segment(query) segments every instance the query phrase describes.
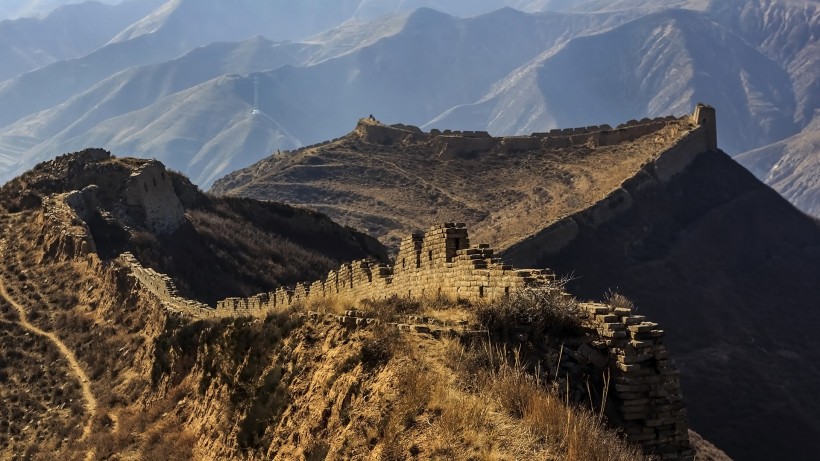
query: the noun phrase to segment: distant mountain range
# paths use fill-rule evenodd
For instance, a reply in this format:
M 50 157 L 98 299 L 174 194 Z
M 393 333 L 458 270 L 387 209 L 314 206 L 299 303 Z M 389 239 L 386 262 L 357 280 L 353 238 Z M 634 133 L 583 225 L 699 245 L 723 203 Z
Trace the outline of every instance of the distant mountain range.
M 92 2 L 61 7 L 41 18 L 0 22 L 0 130 L 0 180 L 5 180 L 56 154 L 89 146 L 105 147 L 118 154 L 159 158 L 206 188 L 221 176 L 280 150 L 287 150 L 345 134 L 359 117 L 374 113 L 381 121 L 441 128 L 487 130 L 496 135 L 519 134 L 686 112 L 699 100 L 715 105 L 721 115 L 720 146 L 804 210 L 817 215 L 818 154 L 805 139 L 814 138 L 820 95 L 820 16 L 817 3 L 786 0 L 670 0 L 657 2 L 619 1 L 513 0 L 451 1 L 419 0 L 399 2 L 368 0 L 295 2 L 252 0 L 225 2 L 214 0 L 130 0 L 113 6 Z M 260 114 L 252 115 L 256 98 Z

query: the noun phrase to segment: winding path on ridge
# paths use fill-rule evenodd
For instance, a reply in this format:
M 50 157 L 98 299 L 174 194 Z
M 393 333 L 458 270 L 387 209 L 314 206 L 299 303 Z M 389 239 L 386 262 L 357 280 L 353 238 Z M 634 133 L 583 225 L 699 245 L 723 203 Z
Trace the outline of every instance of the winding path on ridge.
M 44 337 L 53 343 L 67 361 L 71 370 L 77 377 L 81 385 L 81 390 L 86 403 L 85 407 L 88 414 L 88 419 L 83 431 L 80 441 L 87 439 L 91 433 L 93 420 L 97 410 L 97 402 L 91 390 L 90 381 L 87 375 L 79 364 L 73 352 L 53 333 L 45 331 L 30 323 L 27 319 L 26 311 L 24 307 L 11 297 L 6 289 L 2 276 L 0 276 L 0 297 L 8 303 L 17 311 L 19 318 L 18 323 L 25 329 L 37 335 Z M 0 242 L 0 252 L 4 251 L 4 242 Z

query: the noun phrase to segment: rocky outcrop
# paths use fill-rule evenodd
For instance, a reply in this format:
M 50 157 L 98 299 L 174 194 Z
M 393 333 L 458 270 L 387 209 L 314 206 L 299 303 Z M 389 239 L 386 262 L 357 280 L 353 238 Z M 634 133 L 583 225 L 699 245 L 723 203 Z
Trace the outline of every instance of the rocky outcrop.
M 133 172 L 128 180 L 126 191 L 126 201 L 128 205 L 139 206 L 145 214 L 145 222 L 152 231 L 158 234 L 165 234 L 173 232 L 184 222 L 185 218 L 183 206 L 174 191 L 171 180 L 166 171 L 164 165 L 157 161 L 150 161 L 140 166 L 137 170 Z

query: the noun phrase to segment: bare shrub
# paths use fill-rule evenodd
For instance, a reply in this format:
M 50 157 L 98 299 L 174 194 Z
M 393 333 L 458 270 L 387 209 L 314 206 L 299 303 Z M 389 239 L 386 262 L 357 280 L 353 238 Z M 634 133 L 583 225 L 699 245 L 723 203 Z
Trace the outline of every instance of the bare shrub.
M 625 296 L 620 293 L 614 291 L 610 289 L 607 292 L 605 297 L 608 304 L 615 308 L 626 308 L 632 310 L 635 308 L 634 303 L 629 299 Z
M 476 308 L 476 317 L 478 322 L 492 332 L 504 332 L 514 328 L 527 328 L 532 335 L 569 335 L 579 333 L 581 326 L 581 314 L 577 301 L 572 297 L 564 293 L 560 287 L 554 288 L 526 288 L 518 291 L 507 297 L 485 304 L 479 304 Z

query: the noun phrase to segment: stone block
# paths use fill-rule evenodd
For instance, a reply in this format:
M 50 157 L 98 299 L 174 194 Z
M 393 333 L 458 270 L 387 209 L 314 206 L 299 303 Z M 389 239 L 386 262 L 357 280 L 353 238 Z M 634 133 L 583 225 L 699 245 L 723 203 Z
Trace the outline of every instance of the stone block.
M 614 323 L 618 322 L 619 320 L 618 316 L 610 314 L 605 314 L 607 315 L 596 315 L 595 318 L 596 321 L 603 324 Z

